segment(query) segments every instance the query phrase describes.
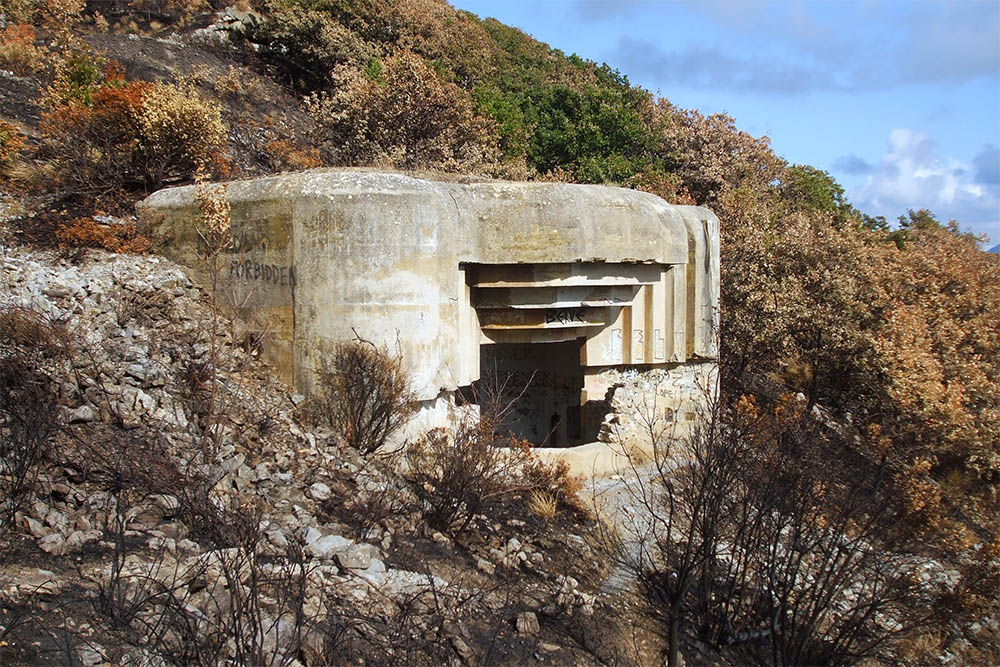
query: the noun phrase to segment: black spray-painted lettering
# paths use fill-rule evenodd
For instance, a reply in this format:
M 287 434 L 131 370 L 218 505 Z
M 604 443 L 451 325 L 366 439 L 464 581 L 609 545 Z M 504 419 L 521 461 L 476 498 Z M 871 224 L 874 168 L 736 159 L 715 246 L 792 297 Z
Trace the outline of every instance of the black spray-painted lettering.
M 580 323 L 584 323 L 583 313 L 583 309 L 561 309 L 557 310 L 547 310 L 545 320 L 546 324 L 555 323 L 565 324 Z
M 271 264 L 263 264 L 249 260 L 239 262 L 230 263 L 230 279 L 246 281 L 252 280 L 270 283 L 275 285 L 295 287 L 297 283 L 297 274 L 294 266 L 282 266 Z

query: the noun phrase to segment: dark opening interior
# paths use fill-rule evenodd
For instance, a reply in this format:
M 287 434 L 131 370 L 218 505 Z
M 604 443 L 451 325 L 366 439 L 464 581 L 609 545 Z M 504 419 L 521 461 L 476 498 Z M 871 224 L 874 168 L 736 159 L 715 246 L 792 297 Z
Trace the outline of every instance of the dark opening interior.
M 545 343 L 490 344 L 481 346 L 481 378 L 475 391 L 483 410 L 495 409 L 503 411 L 503 423 L 512 434 L 539 446 L 552 447 L 574 446 L 581 443 L 581 397 L 583 386 L 583 369 L 580 363 L 580 340 L 563 342 Z

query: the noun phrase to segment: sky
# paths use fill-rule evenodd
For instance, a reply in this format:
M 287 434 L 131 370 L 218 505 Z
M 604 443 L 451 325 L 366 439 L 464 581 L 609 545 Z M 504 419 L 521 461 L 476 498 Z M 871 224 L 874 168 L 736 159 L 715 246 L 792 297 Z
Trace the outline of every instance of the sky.
M 990 236 L 987 247 L 1000 243 L 1000 0 L 493 0 L 450 0 L 455 7 L 511 25 L 563 52 L 613 66 L 635 83 L 684 108 L 695 108 L 706 114 L 725 111 L 735 119 L 737 127 L 756 136 L 767 135 L 775 152 L 791 163 L 806 164 L 829 172 L 845 189 L 849 200 L 863 212 L 893 221 L 908 209 L 930 209 L 941 221 L 956 220 L 962 230 Z

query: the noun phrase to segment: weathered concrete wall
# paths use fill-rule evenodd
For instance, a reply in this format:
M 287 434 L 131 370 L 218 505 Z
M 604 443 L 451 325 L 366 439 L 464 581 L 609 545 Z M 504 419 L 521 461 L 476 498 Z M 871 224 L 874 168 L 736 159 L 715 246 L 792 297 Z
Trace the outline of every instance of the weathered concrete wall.
M 684 272 L 683 288 L 691 290 L 693 316 L 678 319 L 687 329 L 688 354 L 709 358 L 715 357 L 715 307 L 718 287 L 718 220 L 704 208 L 668 205 L 657 197 L 641 192 L 600 186 L 491 182 L 466 184 L 433 182 L 398 174 L 322 170 L 229 183 L 235 242 L 223 278 L 272 321 L 271 339 L 291 346 L 277 355 L 280 369 L 299 387 L 309 388 L 311 359 L 331 341 L 351 335 L 352 328 L 365 337 L 395 344 L 397 339 L 417 369 L 423 397 L 432 398 L 441 389 L 466 384 L 478 374 L 478 360 L 457 357 L 479 334 L 468 299 L 462 264 L 654 264 Z M 197 213 L 193 186 L 159 191 L 143 203 L 163 216 L 151 231 L 168 255 L 197 270 L 203 264 L 198 258 Z
M 654 446 L 663 448 L 693 435 L 693 429 L 709 417 L 709 410 L 718 390 L 718 366 L 712 360 L 657 367 L 628 367 L 606 368 L 587 377 L 587 392 L 610 396 L 608 410 L 600 427 L 596 441 L 584 445 L 562 449 L 545 447 L 532 450 L 540 457 L 547 460 L 561 460 L 568 463 L 572 474 L 589 477 L 599 477 L 622 472 L 653 458 Z
M 580 365 L 586 374 L 583 401 L 594 391 L 594 377 L 610 368 L 639 365 L 663 366 L 712 361 L 717 357 L 718 219 L 705 208 L 671 205 L 648 193 L 610 187 L 547 183 L 443 182 L 361 170 L 316 170 L 228 183 L 234 242 L 220 277 L 223 290 L 251 326 L 265 334 L 265 353 L 285 379 L 307 394 L 313 389 L 315 367 L 334 342 L 356 335 L 401 351 L 422 401 L 435 401 L 480 378 L 480 344 L 580 341 Z M 167 256 L 202 272 L 194 186 L 155 192 L 142 204 L 159 215 L 150 232 Z M 430 416 L 443 410 L 429 403 L 425 412 Z

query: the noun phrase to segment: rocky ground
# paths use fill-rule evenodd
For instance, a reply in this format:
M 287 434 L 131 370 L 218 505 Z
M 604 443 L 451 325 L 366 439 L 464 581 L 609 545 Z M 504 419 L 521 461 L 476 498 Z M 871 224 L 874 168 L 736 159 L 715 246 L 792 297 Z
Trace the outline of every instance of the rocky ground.
M 304 418 L 308 403 L 272 377 L 246 336 L 223 320 L 213 353 L 211 300 L 176 265 L 155 256 L 118 255 L 95 251 L 71 254 L 5 246 L 0 254 L 0 305 L 6 342 L 27 348 L 52 387 L 53 423 L 33 485 L 9 523 L 0 576 L 0 662 L 151 665 L 234 662 L 242 664 L 522 664 L 635 664 L 648 649 L 616 609 L 625 599 L 597 598 L 607 559 L 596 545 L 591 521 L 566 515 L 543 519 L 527 511 L 479 517 L 458 541 L 423 524 L 421 501 L 399 470 L 400 457 L 365 458 L 343 446 L 333 434 Z

